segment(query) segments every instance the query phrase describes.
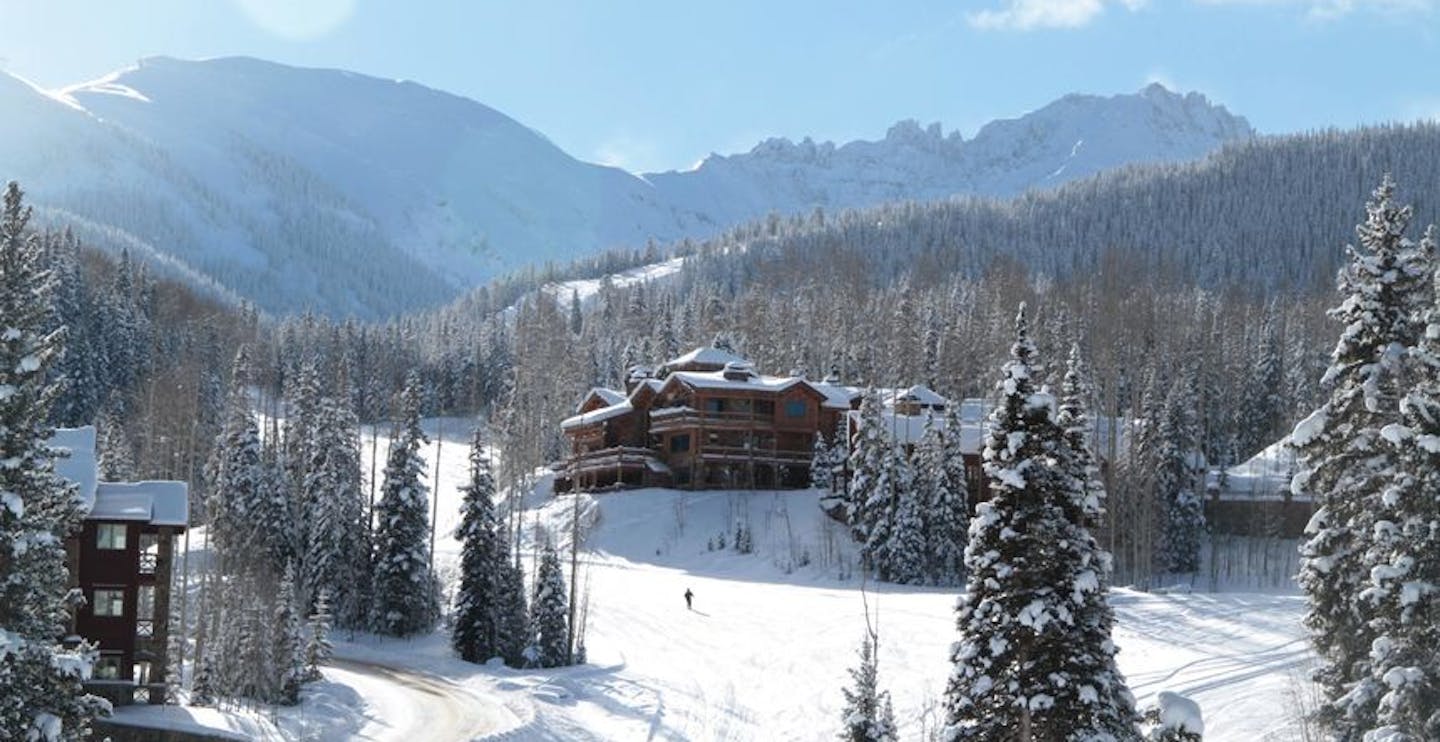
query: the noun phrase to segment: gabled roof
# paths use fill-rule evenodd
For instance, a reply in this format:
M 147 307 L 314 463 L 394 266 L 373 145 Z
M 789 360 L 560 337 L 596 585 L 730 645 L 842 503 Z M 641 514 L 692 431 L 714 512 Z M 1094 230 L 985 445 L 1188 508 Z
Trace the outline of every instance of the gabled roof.
M 618 404 L 626 399 L 626 395 L 619 391 L 601 387 L 593 387 L 585 394 L 576 407 L 577 412 L 581 409 L 593 398 L 598 398 L 608 406 Z
M 733 353 L 718 348 L 707 346 L 701 346 L 665 363 L 664 366 L 671 368 L 688 365 L 703 365 L 721 368 L 731 362 L 749 363 L 749 361 Z
M 757 375 L 742 379 L 726 378 L 723 371 L 707 372 L 695 372 L 679 371 L 669 375 L 665 382 L 665 388 L 676 383 L 683 383 L 693 388 L 700 389 L 761 390 L 777 393 L 798 385 L 803 386 L 820 397 L 827 396 L 802 377 L 781 377 Z
M 563 431 L 600 422 L 624 415 L 634 411 L 634 407 L 628 399 L 624 399 L 619 403 L 567 418 L 560 423 Z
M 864 394 L 864 389 L 857 386 L 851 386 L 825 382 L 810 382 L 811 386 L 825 396 L 823 406 L 836 409 L 848 409 L 852 407 L 854 401 Z

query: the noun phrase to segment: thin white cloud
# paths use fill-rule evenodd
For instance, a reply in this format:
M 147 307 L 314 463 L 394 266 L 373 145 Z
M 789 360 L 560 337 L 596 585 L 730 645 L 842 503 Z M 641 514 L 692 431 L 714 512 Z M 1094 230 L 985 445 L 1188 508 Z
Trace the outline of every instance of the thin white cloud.
M 1022 31 L 1043 28 L 1077 28 L 1087 25 L 1104 12 L 1107 6 L 1119 6 L 1131 11 L 1137 10 L 1145 5 L 1148 0 L 1004 0 L 1004 6 L 998 9 L 989 9 L 970 14 L 967 19 L 973 28 L 989 30 L 1017 30 Z
M 1392 15 L 1401 15 L 1433 12 L 1440 4 L 1440 0 L 1195 0 L 1201 4 L 1211 5 L 1290 6 L 1303 10 L 1307 18 L 1320 21 L 1344 17 L 1355 12 L 1366 11 Z
M 292 0 L 232 0 L 255 25 L 272 34 L 293 41 L 308 41 L 326 36 L 348 20 L 355 11 L 356 0 L 307 0 L 303 3 Z

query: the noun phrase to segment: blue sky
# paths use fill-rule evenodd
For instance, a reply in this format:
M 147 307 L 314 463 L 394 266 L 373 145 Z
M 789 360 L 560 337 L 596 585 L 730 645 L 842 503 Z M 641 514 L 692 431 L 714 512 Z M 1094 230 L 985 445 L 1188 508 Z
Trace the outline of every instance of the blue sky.
M 0 66 L 47 88 L 91 79 L 152 54 L 191 58 L 244 54 L 302 66 L 339 67 L 387 78 L 408 79 L 477 99 L 542 132 L 574 156 L 642 171 L 688 167 L 710 152 L 744 151 L 766 136 L 845 140 L 878 138 L 898 119 L 937 121 L 968 136 L 988 119 L 1018 116 L 1069 92 L 1129 93 L 1152 81 L 1206 94 L 1268 133 L 1440 116 L 1440 0 L 1007 0 L 860 2 L 529 0 L 524 2 L 375 0 L 0 0 Z

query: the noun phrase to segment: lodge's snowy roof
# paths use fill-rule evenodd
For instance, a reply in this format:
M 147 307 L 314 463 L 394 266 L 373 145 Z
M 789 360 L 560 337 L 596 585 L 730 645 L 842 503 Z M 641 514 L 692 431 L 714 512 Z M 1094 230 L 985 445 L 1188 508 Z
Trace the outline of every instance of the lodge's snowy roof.
M 96 429 L 92 425 L 76 428 L 57 428 L 49 441 L 52 447 L 67 450 L 70 456 L 55 459 L 55 470 L 61 476 L 77 485 L 79 490 L 78 496 L 87 511 L 94 505 L 98 476 L 98 467 L 96 459 Z
M 185 483 L 174 481 L 144 481 L 131 483 L 100 482 L 96 488 L 95 502 L 87 517 L 93 520 L 141 521 L 160 526 L 184 526 L 188 524 L 188 488 Z
M 78 428 L 57 428 L 50 439 L 50 446 L 69 450 L 69 457 L 55 459 L 56 473 L 77 485 L 82 506 L 88 519 L 138 521 L 167 526 L 188 526 L 188 484 L 175 481 L 150 481 L 133 483 L 99 482 L 96 449 L 96 431 L 92 425 Z
M 694 349 L 674 359 L 667 361 L 664 365 L 672 368 L 678 366 L 694 364 L 713 365 L 720 368 L 731 362 L 750 363 L 745 359 L 728 351 L 708 346 L 701 346 Z
M 592 397 L 598 397 L 605 402 L 606 406 L 616 405 L 626 400 L 626 395 L 622 392 L 602 387 L 593 387 L 584 396 L 581 401 L 577 406 L 577 412 Z
M 784 377 L 753 375 L 740 379 L 727 378 L 724 371 L 706 372 L 695 372 L 679 371 L 671 374 L 666 381 L 667 385 L 672 380 L 680 381 L 694 388 L 713 389 L 762 389 L 770 391 L 780 391 L 801 384 L 813 387 L 802 377 Z
M 831 408 L 848 409 L 852 406 L 853 401 L 864 394 L 864 389 L 860 387 L 843 385 L 827 382 L 810 382 L 811 386 L 823 394 L 826 398 L 822 406 Z
M 567 418 L 561 422 L 562 431 L 607 420 L 632 412 L 634 408 L 629 400 L 623 398 L 619 403 Z

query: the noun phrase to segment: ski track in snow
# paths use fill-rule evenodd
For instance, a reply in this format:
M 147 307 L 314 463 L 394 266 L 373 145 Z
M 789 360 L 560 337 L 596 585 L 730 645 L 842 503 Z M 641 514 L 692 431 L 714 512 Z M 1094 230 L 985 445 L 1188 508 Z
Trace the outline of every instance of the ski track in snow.
M 354 689 L 366 704 L 364 726 L 353 732 L 345 732 L 332 738 L 384 742 L 412 742 L 416 740 L 455 741 L 471 740 L 514 727 L 517 723 L 512 714 L 499 702 L 479 696 L 443 678 L 431 674 L 369 662 L 335 658 L 323 671 L 329 681 Z

